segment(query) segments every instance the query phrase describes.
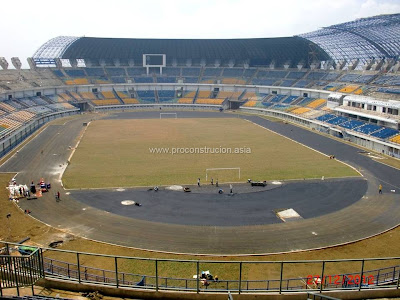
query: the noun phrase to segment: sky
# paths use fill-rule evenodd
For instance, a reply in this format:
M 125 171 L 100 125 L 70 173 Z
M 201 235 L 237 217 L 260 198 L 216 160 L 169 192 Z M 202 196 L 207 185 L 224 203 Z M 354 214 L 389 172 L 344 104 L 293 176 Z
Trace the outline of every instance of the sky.
M 383 14 L 400 13 L 400 0 L 232 0 L 94 0 L 71 0 L 65 1 L 43 0 L 15 0 L 11 1 L 1 1 L 0 33 L 1 31 L 0 57 L 5 57 L 11 66 L 11 57 L 19 57 L 25 69 L 27 66 L 26 57 L 31 57 L 40 46 L 50 39 L 58 36 L 140 38 L 257 38 L 291 36 L 313 31 L 320 28 L 361 18 Z

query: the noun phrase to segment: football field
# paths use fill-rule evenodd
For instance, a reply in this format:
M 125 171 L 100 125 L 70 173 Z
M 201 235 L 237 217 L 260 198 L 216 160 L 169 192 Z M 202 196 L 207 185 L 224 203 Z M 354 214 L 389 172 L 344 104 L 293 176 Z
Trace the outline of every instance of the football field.
M 97 120 L 90 123 L 79 144 L 63 177 L 63 182 L 66 188 L 91 188 L 169 185 L 176 184 L 180 185 L 197 184 L 198 177 L 204 184 L 206 176 L 206 169 L 225 168 L 240 168 L 240 179 L 238 169 L 208 170 L 208 182 L 212 178 L 221 182 L 244 182 L 248 179 L 257 180 L 280 180 L 329 177 L 360 176 L 357 172 L 348 166 L 293 141 L 241 119 L 235 118 L 184 118 L 180 119 L 119 119 Z

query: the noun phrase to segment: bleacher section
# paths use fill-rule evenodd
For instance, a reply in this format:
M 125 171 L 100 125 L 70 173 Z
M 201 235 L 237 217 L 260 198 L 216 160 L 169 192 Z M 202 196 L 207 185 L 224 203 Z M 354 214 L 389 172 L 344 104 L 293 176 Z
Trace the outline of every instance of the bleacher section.
M 221 105 L 224 101 L 224 99 L 217 99 L 203 98 L 199 98 L 194 102 L 197 104 L 202 104 L 217 105 Z
M 356 85 L 349 85 L 347 86 L 346 86 L 338 90 L 339 92 L 346 93 L 351 93 L 358 89 L 360 87 Z
M 160 90 L 162 91 L 158 91 L 158 95 L 160 103 L 161 102 L 171 102 L 176 99 L 175 95 L 175 91 L 173 90 Z
M 365 124 L 361 126 L 354 129 L 355 131 L 366 134 L 368 135 L 381 129 L 382 129 L 382 127 L 374 124 Z
M 142 91 L 137 91 L 138 98 L 142 101 L 147 103 L 152 102 L 154 103 L 156 98 L 155 97 L 155 91 L 153 90 L 140 90 Z
M 360 126 L 364 124 L 364 122 L 363 121 L 355 120 L 350 120 L 341 124 L 341 127 L 349 129 L 353 129 Z
M 400 135 L 398 135 L 390 139 L 391 142 L 398 144 L 400 144 Z
M 209 94 L 211 94 L 210 91 L 199 91 L 197 95 L 197 98 L 210 98 L 211 95 Z
M 314 109 L 316 109 L 321 106 L 326 104 L 327 102 L 327 100 L 323 99 L 317 99 L 311 102 L 312 103 L 307 104 L 307 107 Z
M 296 108 L 290 111 L 292 113 L 298 115 L 300 115 L 310 111 L 312 109 L 304 107 L 298 107 L 300 108 Z
M 87 100 L 96 100 L 97 98 L 95 94 L 91 92 L 80 92 L 79 95 L 80 95 L 82 99 Z M 71 93 L 72 95 L 74 94 L 72 93 Z
M 89 82 L 87 78 L 75 78 L 77 79 L 65 80 L 65 84 L 70 85 L 85 85 L 89 84 Z
M 377 137 L 382 139 L 386 139 L 399 133 L 398 132 L 398 131 L 394 129 L 390 128 L 384 128 L 379 131 L 372 133 L 371 136 Z
M 134 77 L 134 81 L 137 83 L 154 83 L 153 78 L 154 77 Z
M 224 68 L 222 76 L 225 77 L 242 77 L 243 73 L 243 69 L 234 68 L 230 69 L 231 68 Z

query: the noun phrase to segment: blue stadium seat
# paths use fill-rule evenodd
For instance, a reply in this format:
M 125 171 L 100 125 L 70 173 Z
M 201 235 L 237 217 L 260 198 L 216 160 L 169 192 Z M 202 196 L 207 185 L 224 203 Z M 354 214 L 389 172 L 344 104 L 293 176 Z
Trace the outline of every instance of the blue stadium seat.
M 365 125 L 358 127 L 354 129 L 355 131 L 363 133 L 368 135 L 372 133 L 381 129 L 382 129 L 382 127 L 374 124 L 365 124 Z
M 313 71 L 311 72 L 307 75 L 306 79 L 313 80 L 320 80 L 325 76 L 328 74 L 325 72 L 317 72 Z
M 372 133 L 371 136 L 377 137 L 383 139 L 384 139 L 388 138 L 397 134 L 399 134 L 399 131 L 391 128 L 383 128 L 383 129 L 377 132 Z
M 128 68 L 127 71 L 128 75 L 132 77 L 134 76 L 141 75 L 145 75 L 146 73 L 146 72 L 145 68 L 141 67 L 142 68 L 137 67 L 135 68 Z
M 311 81 L 309 80 L 300 80 L 294 84 L 293 87 L 303 88 L 307 86 L 307 85 L 311 83 Z
M 279 94 L 273 97 L 273 98 L 269 100 L 269 102 L 276 103 L 280 102 L 282 99 L 286 97 L 286 95 L 283 95 Z
M 253 76 L 256 71 L 256 69 L 245 69 L 244 73 L 243 73 L 242 77 L 249 78 Z
M 111 80 L 112 82 L 117 84 L 122 83 L 126 83 L 125 78 L 123 77 L 111 77 Z
M 181 70 L 180 68 L 172 67 L 168 67 L 163 69 L 163 75 L 174 76 L 180 76 Z
M 294 100 L 298 98 L 298 96 L 291 96 L 293 95 L 287 97 L 287 98 L 282 101 L 282 103 L 289 104 L 291 104 Z
M 142 91 L 137 91 L 138 97 L 141 98 L 155 98 L 155 94 L 153 90 L 144 90 Z
M 135 82 L 138 83 L 152 83 L 154 82 L 152 77 L 134 77 Z
M 353 129 L 362 125 L 366 123 L 365 122 L 357 120 L 348 120 L 350 121 L 341 124 L 340 126 L 344 128 L 351 129 Z
M 303 77 L 307 73 L 304 71 L 293 71 L 289 72 L 289 73 L 286 78 L 291 79 L 299 79 Z
M 219 77 L 221 75 L 222 69 L 220 68 L 206 68 L 203 73 L 203 76 L 208 76 Z
M 173 90 L 162 90 L 158 91 L 158 93 L 159 97 L 166 98 L 174 98 L 175 96 L 175 91 Z
M 198 77 L 186 77 L 184 78 L 183 79 L 184 83 L 198 83 Z
M 105 74 L 103 68 L 87 68 L 85 69 L 88 76 L 93 77 L 98 77 L 105 76 Z
M 156 78 L 158 83 L 176 83 L 176 77 L 158 77 Z
M 53 70 L 52 70 L 54 74 L 58 77 L 63 78 L 61 77 L 65 77 L 65 76 L 62 72 L 61 70 L 55 69 Z
M 226 77 L 241 77 L 243 73 L 243 69 L 239 68 L 225 68 L 223 72 L 223 76 Z
M 257 85 L 262 85 L 271 86 L 277 81 L 274 79 L 258 79 L 256 78 L 252 80 L 252 84 Z
M 200 68 L 195 68 L 189 67 L 191 68 L 182 68 L 182 76 L 194 76 L 198 77 L 200 74 Z
M 396 94 L 400 94 L 400 89 L 394 89 L 384 88 L 380 88 L 376 91 L 384 93 Z
M 125 71 L 123 68 L 107 68 L 106 70 L 109 75 L 112 76 L 126 76 Z
M 280 85 L 280 86 L 287 87 L 291 87 L 295 81 L 296 80 L 290 79 L 285 79 L 284 81 L 283 79 Z
M 68 76 L 73 77 L 86 77 L 86 76 L 83 70 L 79 69 L 64 69 L 65 72 Z
M 335 118 L 336 116 L 332 114 L 326 114 L 321 116 L 320 116 L 315 119 L 321 121 L 323 122 L 326 122 L 331 119 Z

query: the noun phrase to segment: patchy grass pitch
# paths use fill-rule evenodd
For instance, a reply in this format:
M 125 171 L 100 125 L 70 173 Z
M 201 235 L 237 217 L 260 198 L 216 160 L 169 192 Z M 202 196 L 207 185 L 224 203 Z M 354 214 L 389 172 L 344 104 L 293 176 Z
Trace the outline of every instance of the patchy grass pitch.
M 244 120 L 235 118 L 208 118 L 194 119 L 99 120 L 92 122 L 83 137 L 63 177 L 63 182 L 66 188 L 90 188 L 144 186 L 180 184 L 196 184 L 198 177 L 204 183 L 207 168 L 220 168 L 241 167 L 241 179 L 238 179 L 238 170 L 209 172 L 209 178 L 219 179 L 219 182 L 232 182 L 245 181 L 249 178 L 256 180 L 280 180 L 310 178 L 355 176 L 359 175 L 356 171 L 337 161 L 328 158 L 308 148 Z M 150 148 L 169 148 L 169 153 L 151 153 Z M 225 150 L 210 150 L 214 148 L 218 149 L 227 148 L 233 153 L 227 154 L 205 153 Z M 190 154 L 176 153 L 172 155 L 173 148 L 180 148 L 176 152 L 197 152 Z M 204 151 L 205 147 L 212 148 Z

